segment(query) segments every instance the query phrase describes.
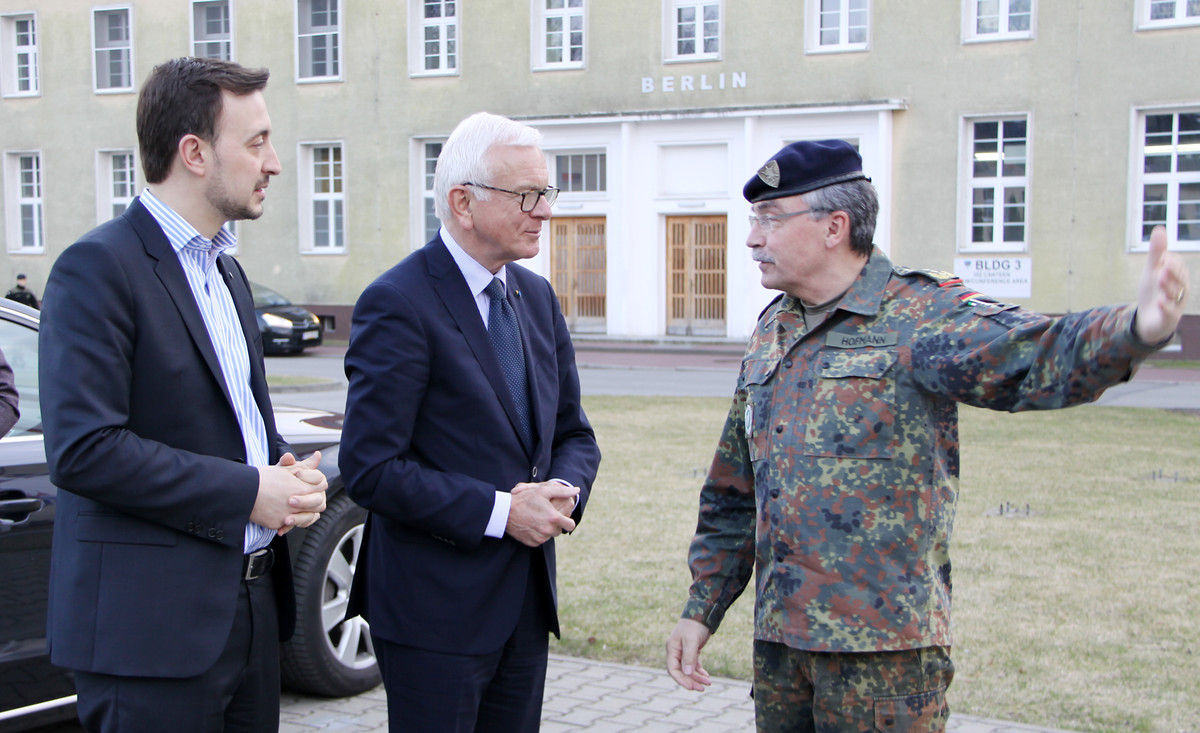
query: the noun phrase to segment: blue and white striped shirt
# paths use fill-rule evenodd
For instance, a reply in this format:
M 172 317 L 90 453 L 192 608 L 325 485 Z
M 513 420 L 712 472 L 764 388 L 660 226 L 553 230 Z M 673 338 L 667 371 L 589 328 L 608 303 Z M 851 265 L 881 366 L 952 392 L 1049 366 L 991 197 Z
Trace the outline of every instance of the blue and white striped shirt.
M 206 239 L 189 223 L 147 189 L 139 199 L 160 225 L 178 256 L 216 352 L 245 443 L 247 464 L 256 467 L 269 465 L 269 451 L 265 423 L 250 387 L 250 366 L 247 342 L 231 295 L 216 265 L 218 254 L 236 245 L 236 239 L 223 226 L 212 240 Z M 246 527 L 244 549 L 248 553 L 267 546 L 275 535 L 275 531 L 249 522 Z

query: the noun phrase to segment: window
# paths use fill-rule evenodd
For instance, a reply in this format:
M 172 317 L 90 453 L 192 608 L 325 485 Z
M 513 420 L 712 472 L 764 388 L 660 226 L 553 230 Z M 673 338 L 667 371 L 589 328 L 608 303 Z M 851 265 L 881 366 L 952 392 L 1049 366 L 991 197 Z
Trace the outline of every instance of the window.
M 963 19 L 963 37 L 965 41 L 997 41 L 1033 38 L 1036 24 L 1036 0 L 964 0 Z
M 1170 27 L 1200 24 L 1200 0 L 1138 0 L 1137 4 L 1138 22 L 1138 28 L 1151 28 Z
M 8 228 L 8 251 L 37 253 L 43 251 L 44 245 L 43 190 L 40 152 L 16 152 L 7 155 L 5 161 L 6 176 L 5 185 Z
M 808 52 L 862 51 L 868 49 L 869 35 L 869 0 L 806 0 L 806 40 Z
M 218 59 L 228 61 L 233 61 L 232 37 L 232 18 L 230 0 L 196 1 L 192 5 L 193 55 L 197 57 Z
M 1200 108 L 1181 111 L 1152 111 L 1139 116 L 1141 142 L 1138 158 L 1136 197 L 1139 208 L 1139 238 L 1134 244 L 1134 249 L 1146 249 L 1153 226 L 1162 225 L 1167 229 L 1168 241 L 1172 248 L 1200 250 Z
M 555 155 L 555 184 L 563 193 L 580 192 L 607 192 L 606 171 L 606 153 L 572 153 Z
M 454 0 L 410 0 L 410 36 L 409 40 L 410 56 L 410 74 L 416 76 L 453 75 L 458 73 L 458 46 L 459 42 L 457 4 Z
M 39 60 L 36 18 L 31 14 L 4 16 L 0 20 L 0 92 L 5 96 L 35 96 L 40 92 L 38 64 Z
M 686 61 L 717 60 L 721 58 L 721 28 L 722 2 L 688 2 L 684 0 L 664 0 L 664 56 L 666 61 Z
M 297 9 L 298 24 L 297 47 L 298 78 L 302 80 L 335 80 L 340 78 L 340 49 L 339 0 L 298 0 Z
M 93 36 L 94 58 L 94 82 L 96 91 L 117 92 L 129 92 L 134 91 L 132 72 L 132 44 L 130 15 L 132 11 L 128 8 L 94 10 Z
M 437 235 L 441 223 L 437 216 L 435 209 L 434 181 L 437 159 L 442 149 L 443 142 L 427 142 L 423 144 L 424 171 L 423 175 L 424 239 L 425 243 L 431 240 Z
M 585 59 L 585 0 L 533 0 L 532 47 L 534 54 L 533 69 L 584 68 Z
M 961 236 L 960 251 L 1024 251 L 1027 246 L 1027 200 L 1029 155 L 1028 132 L 1028 119 L 1023 116 L 995 119 L 965 119 L 964 138 L 966 142 L 964 160 L 966 191 L 965 229 Z
M 343 149 L 340 143 L 303 144 L 301 151 L 302 170 L 308 180 L 303 183 L 300 190 L 304 192 L 307 186 L 308 196 L 302 196 L 301 209 L 305 216 L 302 226 L 302 249 L 308 253 L 329 252 L 342 252 L 345 247 L 345 202 L 343 156 Z
M 97 175 L 98 180 L 97 201 L 97 222 L 102 223 L 123 213 L 136 196 L 135 159 L 133 150 L 121 150 L 117 151 L 102 151 L 98 154 Z

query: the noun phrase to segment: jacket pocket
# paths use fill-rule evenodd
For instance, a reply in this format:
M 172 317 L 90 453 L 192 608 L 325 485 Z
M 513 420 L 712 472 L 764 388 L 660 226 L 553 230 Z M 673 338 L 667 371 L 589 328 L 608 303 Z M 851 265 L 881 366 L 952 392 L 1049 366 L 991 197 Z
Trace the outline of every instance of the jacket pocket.
M 178 541 L 178 533 L 170 528 L 125 515 L 88 513 L 81 513 L 77 518 L 76 534 L 79 541 L 162 546 L 175 546 Z
M 898 352 L 889 350 L 856 350 L 825 354 L 818 368 L 810 418 L 805 428 L 805 453 L 812 456 L 869 459 L 891 458 L 894 452 L 896 410 L 895 405 L 896 382 L 893 368 L 898 358 Z
M 739 378 L 739 389 L 745 396 L 745 406 L 743 414 L 744 430 L 752 462 L 762 461 L 767 457 L 768 449 L 767 427 L 771 424 L 773 409 L 773 388 L 767 385 L 778 369 L 778 362 L 771 360 L 753 360 L 745 363 Z

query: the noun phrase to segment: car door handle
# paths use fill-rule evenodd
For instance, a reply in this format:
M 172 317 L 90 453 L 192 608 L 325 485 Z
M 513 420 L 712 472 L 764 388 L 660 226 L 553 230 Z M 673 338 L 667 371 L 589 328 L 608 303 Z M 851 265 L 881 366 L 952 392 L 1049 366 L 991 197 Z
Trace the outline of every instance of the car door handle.
M 19 499 L 0 500 L 0 522 L 7 523 L 12 523 L 24 521 L 33 513 L 43 508 L 46 502 L 39 498 L 21 498 Z

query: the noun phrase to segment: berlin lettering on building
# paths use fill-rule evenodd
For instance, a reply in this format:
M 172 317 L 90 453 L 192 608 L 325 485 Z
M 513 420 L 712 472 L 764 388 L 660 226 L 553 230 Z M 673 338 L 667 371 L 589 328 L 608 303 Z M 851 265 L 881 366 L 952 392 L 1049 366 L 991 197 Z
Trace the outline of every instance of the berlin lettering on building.
M 695 75 L 664 76 L 656 80 L 654 77 L 642 77 L 641 86 L 643 93 L 652 93 L 656 91 L 661 91 L 665 93 L 693 91 L 716 91 L 728 89 L 746 88 L 747 84 L 747 73 L 743 71 L 727 73 L 722 72 L 711 77 L 707 74 Z

